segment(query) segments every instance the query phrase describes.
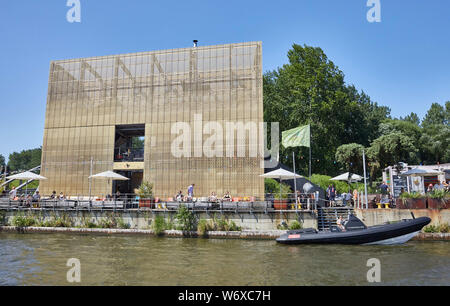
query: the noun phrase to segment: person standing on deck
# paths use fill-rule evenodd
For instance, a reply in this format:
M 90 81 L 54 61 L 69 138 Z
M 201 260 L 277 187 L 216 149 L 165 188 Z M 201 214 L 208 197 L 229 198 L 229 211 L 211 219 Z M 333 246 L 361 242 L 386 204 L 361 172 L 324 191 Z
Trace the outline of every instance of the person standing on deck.
M 334 186 L 335 185 L 332 185 L 330 191 L 330 207 L 333 207 L 335 204 L 336 190 Z
M 194 188 L 195 184 L 191 184 L 188 188 L 188 199 L 191 200 L 192 200 L 192 199 L 194 195 Z

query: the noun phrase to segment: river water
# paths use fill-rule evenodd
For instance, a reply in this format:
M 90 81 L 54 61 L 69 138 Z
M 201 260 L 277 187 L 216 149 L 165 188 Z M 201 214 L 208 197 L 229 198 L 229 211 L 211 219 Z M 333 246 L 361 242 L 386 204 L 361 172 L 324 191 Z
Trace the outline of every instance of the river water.
M 66 275 L 70 268 L 66 264 L 69 258 L 78 258 L 81 264 L 81 285 L 203 285 L 207 286 L 224 285 L 295 285 L 367 285 L 368 259 L 373 258 L 379 259 L 381 264 L 381 285 L 450 285 L 450 242 L 412 242 L 399 246 L 291 246 L 277 245 L 275 241 L 161 238 L 141 236 L 114 236 L 67 234 L 22 234 L 0 233 L 0 285 L 72 285 L 67 282 Z

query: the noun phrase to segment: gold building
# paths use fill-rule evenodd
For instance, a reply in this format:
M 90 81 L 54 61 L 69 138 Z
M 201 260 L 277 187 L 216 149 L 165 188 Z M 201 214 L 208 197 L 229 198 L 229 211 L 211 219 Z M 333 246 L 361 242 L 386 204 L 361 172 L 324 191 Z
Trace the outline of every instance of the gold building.
M 249 132 L 230 138 L 226 137 L 226 127 L 228 122 L 260 125 L 263 121 L 262 78 L 262 51 L 261 42 L 244 43 L 198 47 L 79 59 L 51 61 L 42 156 L 41 174 L 49 179 L 40 183 L 41 194 L 49 194 L 54 190 L 70 196 L 104 196 L 113 192 L 130 193 L 144 180 L 154 183 L 154 196 L 162 198 L 173 197 L 180 189 L 184 194 L 191 183 L 195 184 L 194 196 L 208 196 L 214 191 L 220 196 L 228 190 L 235 197 L 257 196 L 262 199 L 265 185 L 259 175 L 263 173 L 261 162 L 263 158 L 259 151 L 263 144 L 261 130 Z M 89 175 L 111 170 L 128 177 L 130 181 L 89 180 Z M 202 149 L 209 136 L 214 130 L 205 128 L 211 121 L 224 128 L 216 133 L 223 134 L 223 142 L 218 141 L 207 148 Z M 174 146 L 174 142 L 182 133 L 176 129 L 177 124 L 190 126 L 192 135 L 188 145 Z M 245 156 L 238 157 L 237 150 L 244 145 L 247 149 Z M 221 149 L 224 153 L 205 154 L 208 148 Z M 173 148 L 185 150 L 184 156 L 175 156 Z M 198 137 L 199 126 L 203 136 Z M 251 155 L 256 149 L 259 155 Z

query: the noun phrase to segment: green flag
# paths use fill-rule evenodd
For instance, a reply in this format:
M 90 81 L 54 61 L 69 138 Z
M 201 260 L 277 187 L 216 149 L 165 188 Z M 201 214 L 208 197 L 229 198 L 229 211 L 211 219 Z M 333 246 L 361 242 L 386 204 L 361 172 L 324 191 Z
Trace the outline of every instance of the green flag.
M 307 126 L 302 126 L 297 128 L 282 132 L 282 144 L 285 148 L 292 147 L 297 147 L 301 146 L 306 147 L 310 147 L 310 125 L 305 125 Z

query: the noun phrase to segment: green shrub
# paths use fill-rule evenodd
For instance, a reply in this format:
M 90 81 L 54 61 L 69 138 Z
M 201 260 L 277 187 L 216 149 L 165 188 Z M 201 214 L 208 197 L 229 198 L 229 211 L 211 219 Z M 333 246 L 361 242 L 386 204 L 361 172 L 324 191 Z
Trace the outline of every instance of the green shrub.
M 159 236 L 163 234 L 163 233 L 168 227 L 164 217 L 162 216 L 156 216 L 152 224 L 152 229 L 155 233 L 155 234 Z
M 11 222 L 13 226 L 20 227 L 30 227 L 36 225 L 37 222 L 36 221 L 33 216 L 25 216 L 19 213 L 18 215 L 14 216 Z
M 126 222 L 125 222 L 123 218 L 118 218 L 117 223 L 118 228 L 123 229 L 128 229 L 130 228 L 130 224 Z
M 204 237 L 207 236 L 207 232 L 210 231 L 209 224 L 208 220 L 202 219 L 198 221 L 197 230 L 198 231 L 200 235 Z
M 202 236 L 206 236 L 207 232 L 212 231 L 241 231 L 242 229 L 241 227 L 237 226 L 235 222 L 232 220 L 228 220 L 224 217 L 219 218 L 219 219 L 214 216 L 212 216 L 214 217 L 210 220 L 201 219 L 198 223 L 197 229 L 200 235 Z
M 175 218 L 177 221 L 177 228 L 178 230 L 187 231 L 195 231 L 197 228 L 196 219 L 194 214 L 190 211 L 189 211 L 187 207 L 183 205 L 182 204 L 179 208 Z
M 88 218 L 84 217 L 82 218 L 81 227 L 84 228 L 97 228 L 100 226 L 98 226 L 93 218 Z
M 423 197 L 423 195 L 419 193 L 413 192 L 411 193 L 405 192 L 400 195 L 400 198 L 404 200 L 407 199 L 415 199 Z
M 293 220 L 289 225 L 289 230 L 297 230 L 302 229 L 302 225 L 299 221 L 295 220 Z
M 3 226 L 7 224 L 6 216 L 6 212 L 4 211 L 0 211 L 0 226 Z
M 289 225 L 284 221 L 282 221 L 277 225 L 277 229 L 280 230 L 287 230 L 289 229 Z
M 242 229 L 239 225 L 238 227 L 232 219 L 229 223 L 228 227 L 228 231 L 241 231 Z
M 428 233 L 435 233 L 439 232 L 439 231 L 438 227 L 433 225 L 430 225 L 428 226 L 423 229 L 423 232 Z
M 100 228 L 105 228 L 109 229 L 116 228 L 117 226 L 117 222 L 115 216 L 111 215 L 107 215 L 107 217 L 100 219 L 100 220 L 99 224 L 98 224 Z
M 443 224 L 439 225 L 439 232 L 442 233 L 449 233 L 450 231 L 450 225 L 448 224 Z
M 449 193 L 442 189 L 443 190 L 434 190 L 428 193 L 427 192 L 427 197 L 434 199 L 443 199 L 449 197 L 450 195 Z
M 53 227 L 64 227 L 69 228 L 67 227 L 72 227 L 74 223 L 72 219 L 72 218 L 65 214 L 60 215 L 62 216 L 56 217 L 55 216 L 53 223 Z
M 450 231 L 450 225 L 448 224 L 442 224 L 438 225 L 430 225 L 424 228 L 423 231 L 423 232 L 428 233 L 449 233 Z

